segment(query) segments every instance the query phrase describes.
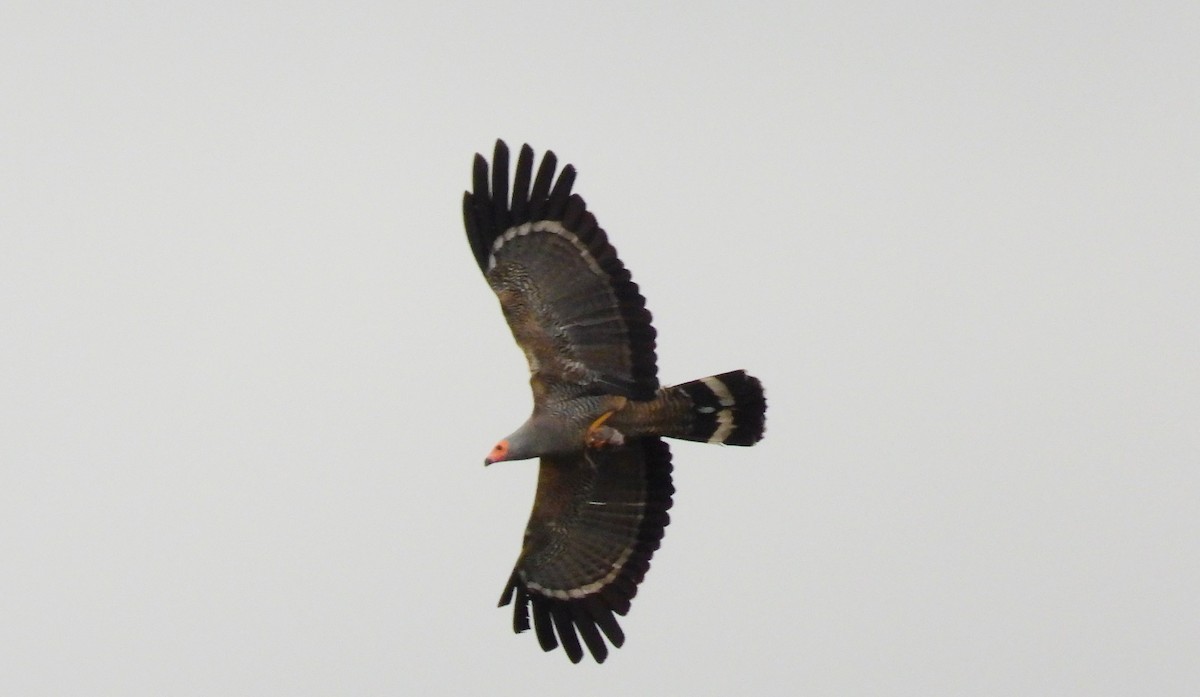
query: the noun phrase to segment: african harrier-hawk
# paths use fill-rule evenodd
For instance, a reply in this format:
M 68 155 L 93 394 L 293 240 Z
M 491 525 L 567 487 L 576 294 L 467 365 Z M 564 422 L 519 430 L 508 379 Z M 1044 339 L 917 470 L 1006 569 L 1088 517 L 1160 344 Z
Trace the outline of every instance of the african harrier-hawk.
M 510 192 L 508 147 L 497 140 L 491 168 L 481 154 L 474 161 L 473 191 L 464 195 L 464 219 L 470 246 L 529 365 L 534 403 L 532 417 L 493 448 L 484 463 L 541 457 L 537 490 L 521 553 L 500 601 L 501 607 L 515 600 L 514 631 L 530 629 L 530 617 L 541 647 L 548 652 L 561 644 L 573 663 L 583 658 L 581 639 L 597 662 L 605 661 L 609 643 L 620 648 L 625 637 L 613 614 L 625 615 L 664 533 L 672 500 L 671 455 L 663 437 L 749 447 L 762 438 L 766 405 L 760 381 L 739 370 L 663 389 L 657 379 L 654 329 L 643 297 L 581 197 L 570 193 L 576 171 L 568 164 L 555 180 L 556 156 L 548 151 L 533 177 L 533 152 L 527 144 L 520 151 Z

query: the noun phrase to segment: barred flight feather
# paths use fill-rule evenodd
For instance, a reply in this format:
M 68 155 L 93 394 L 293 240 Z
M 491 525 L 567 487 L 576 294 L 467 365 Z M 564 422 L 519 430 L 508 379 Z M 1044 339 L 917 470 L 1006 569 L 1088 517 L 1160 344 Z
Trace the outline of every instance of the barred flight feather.
M 600 484 L 594 480 L 577 500 L 577 512 L 581 517 L 599 509 L 587 505 L 597 489 L 604 489 L 608 495 L 625 487 L 611 486 L 608 480 L 636 473 L 643 483 L 643 490 L 628 492 L 650 504 L 654 510 L 644 515 L 641 507 L 626 509 L 625 524 L 593 528 L 591 524 L 579 526 L 593 542 L 586 545 L 577 532 L 568 545 L 555 547 L 554 556 L 530 567 L 530 562 L 520 563 L 502 593 L 500 606 L 507 605 L 515 599 L 514 630 L 520 632 L 529 628 L 528 616 L 532 613 L 533 625 L 542 649 L 551 650 L 561 645 L 574 663 L 582 659 L 583 653 L 575 632 L 579 632 L 594 659 L 601 663 L 607 656 L 607 649 L 598 652 L 597 645 L 602 645 L 596 627 L 617 647 L 625 638 L 613 616 L 626 614 L 663 535 L 672 496 L 670 452 L 666 444 L 656 438 L 644 438 L 595 456 L 602 460 L 594 471 Z M 594 543 L 626 538 L 630 551 L 616 567 L 601 574 L 602 569 L 580 577 L 579 568 L 595 568 Z M 575 570 L 576 588 L 598 586 L 577 597 L 567 588 L 555 585 L 568 567 Z M 521 559 L 541 558 L 542 550 L 527 549 Z M 533 534 L 526 545 L 541 545 L 542 534 Z M 565 486 L 573 486 L 572 482 L 555 478 Z M 595 578 L 608 579 L 599 585 L 594 582 Z M 628 453 L 636 453 L 636 457 L 628 460 Z M 600 543 L 600 549 L 611 547 Z
M 503 141 L 497 141 L 490 169 L 487 160 L 478 154 L 474 162 L 473 191 L 464 194 L 463 209 L 466 231 L 476 262 L 497 290 L 509 287 L 516 276 L 533 277 L 534 283 L 524 292 L 576 289 L 575 298 L 586 298 L 592 303 L 603 300 L 612 313 L 613 331 L 601 339 L 578 335 L 567 329 L 567 347 L 557 346 L 557 351 L 588 351 L 589 365 L 598 361 L 606 369 L 594 378 L 596 393 L 607 393 L 613 388 L 634 399 L 651 399 L 657 389 L 656 336 L 644 299 L 582 198 L 570 192 L 576 176 L 573 166 L 564 166 L 555 179 L 557 159 L 551 151 L 544 154 L 530 192 L 526 195 L 534 158 L 527 144 L 519 153 L 511 194 L 508 185 L 509 150 Z M 546 296 L 532 309 L 541 327 L 569 325 L 588 305 Z M 544 240 L 569 234 L 574 255 L 559 253 L 551 265 L 546 254 L 555 247 Z M 563 356 L 537 354 L 537 370 L 552 376 L 554 367 L 563 363 Z M 521 237 L 537 237 L 541 241 L 518 244 L 510 232 L 528 222 L 536 225 L 521 231 Z M 599 268 L 604 276 L 597 280 L 580 273 L 579 264 Z M 613 365 L 614 357 L 621 357 L 619 364 Z

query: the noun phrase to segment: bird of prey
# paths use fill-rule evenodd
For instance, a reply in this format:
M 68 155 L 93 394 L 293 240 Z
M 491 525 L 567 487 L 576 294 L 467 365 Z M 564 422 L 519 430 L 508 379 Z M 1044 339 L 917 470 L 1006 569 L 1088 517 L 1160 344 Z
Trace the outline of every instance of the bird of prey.
M 581 197 L 571 192 L 576 170 L 567 164 L 555 178 L 557 159 L 547 151 L 534 175 L 534 153 L 528 145 L 521 147 L 510 188 L 508 147 L 497 140 L 491 166 L 481 154 L 474 157 L 473 190 L 464 194 L 464 220 L 470 247 L 528 363 L 534 405 L 532 415 L 519 428 L 494 446 L 484 463 L 540 457 L 536 495 L 519 557 L 502 595 L 500 607 L 514 602 L 513 628 L 519 633 L 533 627 L 542 650 L 550 651 L 561 645 L 572 663 L 582 660 L 584 644 L 598 663 L 608 656 L 607 642 L 620 648 L 625 637 L 614 615 L 625 616 L 664 533 L 673 496 L 671 454 L 663 437 L 747 447 L 763 438 L 766 404 L 760 381 L 740 370 L 663 388 L 657 378 L 655 330 L 641 293 Z

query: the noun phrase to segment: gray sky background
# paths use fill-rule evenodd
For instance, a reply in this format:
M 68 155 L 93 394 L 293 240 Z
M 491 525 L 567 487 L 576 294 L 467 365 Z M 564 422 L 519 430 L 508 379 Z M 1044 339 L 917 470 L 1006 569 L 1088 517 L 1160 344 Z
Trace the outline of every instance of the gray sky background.
M 1196 695 L 1199 691 L 1200 307 L 1200 6 L 1196 3 L 837 3 L 616 3 L 589 9 L 570 3 L 464 3 L 422 10 L 403 3 L 7 3 L 0 12 L 0 690 L 9 695 L 657 694 L 954 695 Z M 601 667 L 542 653 L 495 604 L 518 550 L 536 476 L 532 461 L 482 468 L 481 457 L 529 412 L 525 365 L 465 244 L 459 209 L 473 157 L 500 136 L 577 165 L 578 186 L 644 290 L 660 331 L 660 376 L 673 383 L 743 366 L 764 380 L 770 402 L 767 440 L 752 449 L 675 445 L 677 497 L 669 531 L 624 625 L 629 641 Z

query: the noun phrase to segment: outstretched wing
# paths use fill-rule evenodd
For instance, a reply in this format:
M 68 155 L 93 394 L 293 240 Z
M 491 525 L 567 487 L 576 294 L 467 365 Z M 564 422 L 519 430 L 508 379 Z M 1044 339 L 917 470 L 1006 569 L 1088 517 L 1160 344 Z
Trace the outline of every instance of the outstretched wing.
M 536 497 L 518 562 L 500 601 L 502 607 L 514 600 L 514 632 L 529 630 L 531 617 L 542 650 L 549 651 L 561 644 L 572 663 L 581 661 L 583 654 L 580 638 L 597 662 L 603 662 L 609 653 L 604 638 L 615 647 L 621 647 L 625 638 L 613 614 L 625 615 L 664 533 L 672 500 L 671 457 L 668 446 L 659 438 L 635 438 L 622 446 L 541 460 Z
M 491 170 L 483 155 L 475 155 L 473 192 L 464 193 L 464 219 L 470 246 L 480 267 L 497 296 L 513 334 L 529 364 L 536 396 L 545 391 L 573 394 L 618 394 L 637 399 L 651 399 L 658 386 L 655 349 L 655 332 L 642 295 L 581 197 L 570 193 L 576 171 L 568 164 L 555 180 L 556 156 L 548 151 L 533 178 L 533 151 L 527 144 L 521 148 L 509 199 L 509 151 L 504 142 L 497 140 Z

